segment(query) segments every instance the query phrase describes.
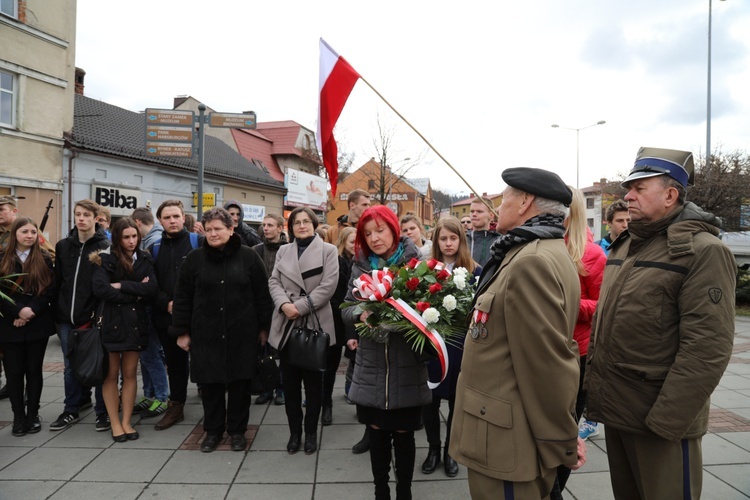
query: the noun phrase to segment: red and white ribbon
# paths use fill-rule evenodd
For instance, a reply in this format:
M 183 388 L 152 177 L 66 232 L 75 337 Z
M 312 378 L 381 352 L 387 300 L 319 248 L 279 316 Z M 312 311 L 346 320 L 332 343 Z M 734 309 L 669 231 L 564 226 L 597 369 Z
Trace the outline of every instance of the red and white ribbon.
M 402 299 L 387 298 L 385 302 L 395 308 L 400 312 L 426 336 L 437 352 L 438 357 L 441 367 L 441 377 L 439 382 L 432 382 L 428 380 L 428 387 L 432 390 L 439 386 L 446 378 L 449 367 L 449 363 L 447 347 L 443 339 L 434 329 L 430 328 L 419 312 L 415 310 Z
M 384 301 L 390 294 L 392 289 L 393 275 L 390 271 L 374 270 L 369 274 L 363 274 L 353 282 L 355 286 L 353 293 L 354 297 L 363 301 Z

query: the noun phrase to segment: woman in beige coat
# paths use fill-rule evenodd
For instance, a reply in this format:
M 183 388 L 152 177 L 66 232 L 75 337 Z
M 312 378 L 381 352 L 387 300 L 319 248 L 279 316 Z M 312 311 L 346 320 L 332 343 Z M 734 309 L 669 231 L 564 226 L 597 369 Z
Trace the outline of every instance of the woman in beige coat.
M 285 406 L 291 435 L 286 449 L 291 455 L 300 449 L 303 422 L 302 401 L 302 381 L 305 385 L 306 412 L 304 423 L 305 438 L 304 449 L 306 454 L 313 454 L 317 449 L 317 428 L 322 399 L 322 373 L 297 367 L 285 354 L 284 349 L 288 333 L 300 317 L 318 325 L 312 317 L 310 303 L 323 331 L 330 335 L 330 346 L 335 344 L 335 331 L 330 301 L 336 289 L 339 274 L 338 255 L 336 247 L 323 241 L 315 232 L 318 225 L 317 217 L 310 208 L 296 208 L 290 215 L 288 221 L 291 243 L 279 248 L 269 285 L 275 307 L 269 339 L 269 343 L 281 352 L 281 365 L 286 402 Z

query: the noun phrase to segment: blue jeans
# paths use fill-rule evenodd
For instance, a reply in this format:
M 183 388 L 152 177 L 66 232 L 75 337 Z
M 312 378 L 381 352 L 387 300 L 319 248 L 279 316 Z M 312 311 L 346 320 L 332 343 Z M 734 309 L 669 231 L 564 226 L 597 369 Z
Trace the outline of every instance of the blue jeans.
M 167 374 L 164 359 L 163 349 L 156 331 L 150 321 L 149 324 L 149 336 L 147 348 L 140 353 L 140 358 L 143 386 L 143 391 L 144 397 L 161 401 L 166 402 L 169 396 L 169 388 Z
M 91 398 L 91 387 L 86 387 L 79 383 L 73 374 L 67 354 L 68 348 L 68 337 L 71 330 L 74 329 L 74 325 L 67 323 L 60 324 L 60 331 L 59 335 L 61 342 L 61 346 L 64 356 L 64 390 L 65 388 L 64 411 L 66 412 L 78 414 L 81 403 L 85 400 Z M 105 405 L 102 396 L 101 385 L 95 386 L 95 403 L 94 408 L 96 413 L 106 413 Z

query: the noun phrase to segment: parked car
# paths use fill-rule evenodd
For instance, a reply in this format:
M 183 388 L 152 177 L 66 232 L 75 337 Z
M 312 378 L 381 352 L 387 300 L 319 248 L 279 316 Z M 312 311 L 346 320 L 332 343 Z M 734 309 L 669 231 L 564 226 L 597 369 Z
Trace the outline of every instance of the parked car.
M 725 232 L 721 234 L 721 239 L 730 249 L 735 257 L 738 267 L 745 270 L 750 269 L 750 231 L 742 231 L 738 232 Z

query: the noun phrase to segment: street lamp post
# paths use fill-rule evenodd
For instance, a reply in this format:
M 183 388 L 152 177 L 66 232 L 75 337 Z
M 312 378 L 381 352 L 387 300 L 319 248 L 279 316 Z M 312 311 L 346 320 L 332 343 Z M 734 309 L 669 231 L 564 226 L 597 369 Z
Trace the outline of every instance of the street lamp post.
M 709 0 L 708 29 L 708 45 L 707 68 L 707 112 L 706 135 L 706 168 L 708 169 L 710 162 L 711 151 L 710 147 L 711 125 L 711 65 L 712 43 L 712 0 Z
M 580 131 L 599 125 L 603 125 L 607 122 L 605 120 L 601 120 L 595 123 L 584 127 L 576 128 L 567 127 L 563 127 L 557 124 L 552 124 L 551 127 L 554 128 L 558 128 L 575 131 L 576 133 L 576 188 L 579 188 L 579 159 L 580 155 L 579 140 Z

